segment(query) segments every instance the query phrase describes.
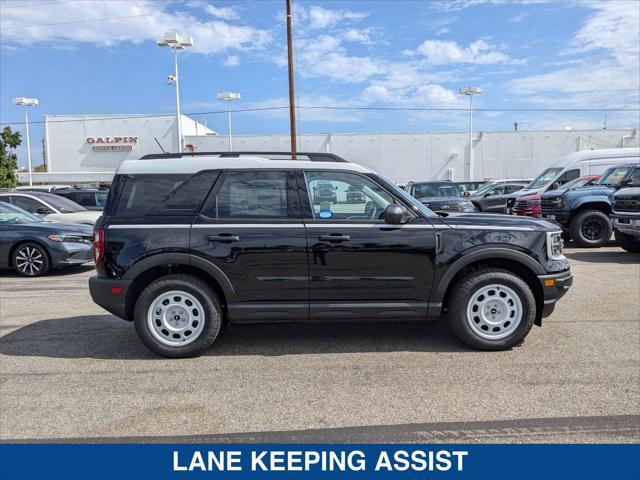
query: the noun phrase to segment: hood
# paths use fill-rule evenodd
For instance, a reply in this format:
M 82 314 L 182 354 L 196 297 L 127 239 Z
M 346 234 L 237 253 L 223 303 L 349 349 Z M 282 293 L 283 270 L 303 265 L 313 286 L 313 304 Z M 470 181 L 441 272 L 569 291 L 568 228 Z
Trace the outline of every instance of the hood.
M 453 227 L 463 227 L 468 228 L 475 227 L 479 230 L 498 230 L 507 231 L 511 229 L 517 230 L 524 229 L 543 232 L 550 231 L 558 231 L 559 227 L 549 222 L 531 217 L 505 215 L 501 214 L 477 213 L 452 213 L 442 218 L 443 222 Z
M 626 188 L 618 190 L 614 195 L 615 198 L 621 197 L 632 196 L 640 196 L 640 187 L 633 187 L 631 188 Z
M 546 199 L 555 198 L 563 196 L 571 197 L 575 197 L 584 195 L 607 196 L 616 190 L 615 187 L 610 187 L 602 185 L 597 185 L 595 186 L 581 187 L 570 189 L 558 190 L 554 190 L 541 196 Z
M 72 234 L 74 235 L 87 236 L 91 237 L 93 234 L 93 227 L 88 225 L 78 224 L 73 224 L 52 222 L 44 221 L 46 222 L 25 224 L 29 226 L 30 229 L 34 229 L 46 231 L 48 233 Z
M 80 212 L 70 213 L 50 214 L 45 216 L 44 219 L 48 222 L 56 222 L 70 224 L 68 223 L 75 224 L 95 225 L 96 221 L 103 213 L 99 211 L 84 211 Z

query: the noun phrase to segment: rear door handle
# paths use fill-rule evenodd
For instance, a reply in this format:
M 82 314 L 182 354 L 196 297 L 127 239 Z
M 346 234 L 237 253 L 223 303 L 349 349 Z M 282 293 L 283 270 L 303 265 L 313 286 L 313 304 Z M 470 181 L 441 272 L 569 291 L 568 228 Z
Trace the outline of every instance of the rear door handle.
M 219 235 L 210 235 L 207 237 L 209 242 L 216 242 L 225 243 L 238 242 L 240 239 L 240 237 L 236 235 L 228 234 L 221 234 Z
M 349 241 L 350 239 L 350 235 L 335 234 L 331 234 L 329 235 L 323 235 L 319 236 L 319 240 L 324 241 L 332 241 L 336 242 Z

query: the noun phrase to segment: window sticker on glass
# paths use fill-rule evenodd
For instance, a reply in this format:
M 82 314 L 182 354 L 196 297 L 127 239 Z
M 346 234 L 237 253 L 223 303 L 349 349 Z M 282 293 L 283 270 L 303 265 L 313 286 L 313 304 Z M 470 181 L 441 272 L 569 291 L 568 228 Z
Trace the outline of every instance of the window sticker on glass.
M 318 217 L 322 219 L 328 219 L 333 217 L 333 213 L 331 210 L 325 209 L 323 209 L 318 212 Z

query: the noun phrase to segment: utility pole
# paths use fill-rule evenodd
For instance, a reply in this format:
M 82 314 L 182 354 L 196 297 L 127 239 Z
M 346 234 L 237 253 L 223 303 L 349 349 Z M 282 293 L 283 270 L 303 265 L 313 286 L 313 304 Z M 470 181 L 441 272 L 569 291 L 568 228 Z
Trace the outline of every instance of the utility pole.
M 292 32 L 292 0 L 286 0 L 287 39 L 288 59 L 288 71 L 289 93 L 290 127 L 291 148 L 292 158 L 296 159 L 297 146 L 296 145 L 296 130 L 295 107 L 294 82 Z

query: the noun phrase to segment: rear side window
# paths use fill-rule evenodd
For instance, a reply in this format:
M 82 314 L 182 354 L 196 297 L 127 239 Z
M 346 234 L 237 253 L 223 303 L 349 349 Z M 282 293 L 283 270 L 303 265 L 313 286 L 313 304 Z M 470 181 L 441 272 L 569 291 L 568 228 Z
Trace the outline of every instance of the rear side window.
M 84 207 L 91 206 L 95 206 L 94 193 L 92 192 L 75 192 L 67 194 L 62 195 Z
M 226 172 L 219 188 L 210 196 L 202 210 L 203 214 L 210 218 L 223 219 L 271 219 L 275 220 L 288 219 L 287 174 L 283 171 L 232 171 Z
M 121 187 L 121 192 L 116 211 L 117 216 L 170 215 L 193 215 L 200 207 L 218 176 L 218 172 L 201 172 L 194 175 L 173 174 L 169 175 L 143 175 L 129 176 L 124 179 L 124 183 Z

